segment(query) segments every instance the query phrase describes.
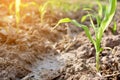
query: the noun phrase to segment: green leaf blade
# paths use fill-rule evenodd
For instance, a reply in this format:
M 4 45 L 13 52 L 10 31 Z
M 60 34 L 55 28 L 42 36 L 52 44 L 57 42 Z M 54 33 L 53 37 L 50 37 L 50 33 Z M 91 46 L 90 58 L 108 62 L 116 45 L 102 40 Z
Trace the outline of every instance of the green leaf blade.
M 72 20 L 71 22 L 78 27 L 82 27 L 80 28 L 84 29 L 85 32 L 90 41 L 94 44 L 95 44 L 95 42 L 90 33 L 90 31 L 88 27 L 84 25 L 79 24 L 76 20 Z

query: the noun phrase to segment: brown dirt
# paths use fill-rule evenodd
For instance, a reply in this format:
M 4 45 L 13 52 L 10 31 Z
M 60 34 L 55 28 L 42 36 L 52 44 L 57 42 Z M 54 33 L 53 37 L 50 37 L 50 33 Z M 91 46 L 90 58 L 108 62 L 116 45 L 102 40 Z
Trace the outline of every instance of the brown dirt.
M 100 73 L 98 73 L 96 72 L 95 63 L 95 50 L 93 46 L 94 45 L 90 45 L 92 44 L 88 42 L 90 41 L 84 40 L 84 36 L 81 31 L 79 35 L 80 41 L 84 43 L 80 45 L 78 49 L 77 47 L 72 53 L 74 52 L 76 55 L 76 57 L 68 61 L 68 63 L 66 63 L 65 67 L 60 69 L 60 71 L 61 75 L 58 77 L 52 80 L 119 80 L 120 78 L 120 61 L 119 63 L 120 55 L 119 57 L 120 53 L 120 37 L 119 33 L 120 29 L 118 28 L 120 28 L 118 16 L 119 14 L 119 8 L 118 6 L 116 14 L 114 19 L 117 21 L 117 31 L 114 35 L 111 30 L 112 24 L 110 25 L 111 27 L 106 31 L 102 41 L 102 47 L 104 47 L 104 49 L 100 55 Z M 118 5 L 119 7 L 119 4 Z M 83 38 L 80 38 L 81 37 Z
M 115 20 L 117 21 L 117 31 L 114 35 L 111 30 L 112 26 L 112 23 L 110 26 L 106 31 L 102 40 L 102 44 L 101 45 L 105 49 L 101 52 L 100 57 L 100 72 L 98 73 L 96 72 L 95 63 L 95 51 L 94 47 L 89 41 L 84 32 L 81 28 L 78 28 L 73 25 L 68 23 L 58 26 L 56 30 L 53 30 L 53 27 L 55 24 L 59 19 L 67 16 L 78 20 L 80 19 L 82 15 L 87 14 L 84 11 L 72 12 L 69 14 L 64 15 L 64 13 L 57 11 L 53 14 L 52 12 L 49 20 L 48 16 L 45 16 L 46 23 L 39 23 L 40 21 L 38 12 L 35 9 L 35 13 L 31 13 L 25 17 L 20 19 L 22 20 L 21 21 L 19 25 L 19 31 L 20 32 L 16 33 L 15 18 L 14 16 L 10 15 L 6 7 L 0 6 L 0 18 L 1 16 L 0 23 L 0 80 L 119 80 L 120 78 L 120 18 L 119 20 L 120 8 L 118 3 L 118 5 L 117 12 L 114 19 Z M 50 12 L 45 13 L 50 15 Z M 75 14 L 72 17 L 71 14 Z M 88 22 L 84 24 L 89 24 L 89 22 Z M 90 27 L 91 31 L 93 30 Z

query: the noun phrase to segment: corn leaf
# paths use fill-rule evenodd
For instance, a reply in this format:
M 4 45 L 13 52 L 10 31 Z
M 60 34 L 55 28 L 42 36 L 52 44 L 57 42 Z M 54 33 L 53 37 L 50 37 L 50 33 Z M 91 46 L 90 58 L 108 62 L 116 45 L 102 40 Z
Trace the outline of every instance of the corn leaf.
M 90 33 L 90 31 L 88 27 L 84 25 L 82 25 L 75 20 L 71 20 L 72 23 L 78 27 L 82 27 L 80 28 L 84 29 L 85 32 L 90 41 L 94 44 L 95 44 L 95 42 Z
M 60 19 L 53 29 L 56 29 L 58 25 L 62 23 L 66 23 L 71 22 L 71 19 L 67 18 L 62 18 L 64 19 Z
M 81 21 L 82 22 L 84 22 L 87 18 L 88 16 L 89 18 L 90 14 L 89 14 L 82 16 Z
M 112 20 L 116 10 L 117 0 L 109 0 L 110 4 L 110 6 L 108 10 L 106 11 L 106 15 L 101 23 L 97 36 L 97 38 L 101 40 L 103 34 L 105 30 L 108 26 Z
M 102 5 L 99 0 L 97 0 L 98 8 L 98 14 L 102 19 L 103 9 Z
M 71 21 L 71 19 L 67 18 L 66 18 L 59 20 L 59 21 L 57 25 L 61 24 L 62 23 L 72 22 Z

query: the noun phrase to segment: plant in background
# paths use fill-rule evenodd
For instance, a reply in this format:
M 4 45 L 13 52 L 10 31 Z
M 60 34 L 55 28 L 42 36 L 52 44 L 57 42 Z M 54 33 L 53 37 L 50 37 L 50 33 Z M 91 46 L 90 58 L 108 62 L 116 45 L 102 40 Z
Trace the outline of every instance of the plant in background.
M 9 5 L 8 9 L 9 13 L 10 14 L 14 15 L 13 6 L 14 8 L 15 2 L 11 2 Z
M 117 0 L 109 0 L 109 7 L 108 5 L 104 5 L 104 6 L 98 1 L 100 0 L 97 0 L 98 6 L 99 10 L 98 8 L 98 13 L 94 15 L 95 14 L 90 14 L 86 15 L 89 16 L 91 24 L 94 30 L 95 34 L 95 38 L 93 37 L 92 36 L 88 27 L 85 25 L 79 23 L 75 20 L 72 20 L 68 18 L 66 18 L 59 20 L 58 24 L 54 27 L 54 29 L 61 23 L 71 22 L 72 23 L 78 27 L 79 27 L 83 28 L 87 36 L 94 46 L 96 51 L 96 68 L 98 72 L 100 67 L 99 59 L 99 55 L 102 50 L 101 43 L 102 37 L 104 32 L 109 25 L 112 20 L 116 10 Z M 97 24 L 95 25 L 93 21 L 93 17 L 97 20 Z
M 51 3 L 51 1 L 48 1 L 46 2 L 42 5 L 39 6 L 40 19 L 41 23 L 45 22 L 44 21 L 43 19 L 44 19 L 45 14 L 47 11 L 48 4 L 49 6 Z
M 51 11 L 52 12 L 58 9 L 64 12 L 74 11 L 74 12 L 78 10 L 80 8 L 78 3 L 77 2 L 73 4 L 69 2 L 71 1 L 67 0 L 67 1 L 62 0 L 56 1 L 58 0 L 49 0 L 47 1 L 41 5 L 39 6 L 39 10 L 41 21 L 42 24 L 44 21 L 45 14 L 49 8 Z
M 23 9 L 21 8 L 25 8 L 33 5 L 34 6 L 38 8 L 39 6 L 40 5 L 34 2 L 22 3 L 21 0 L 16 0 L 14 1 L 9 4 L 9 9 L 8 7 L 9 13 L 9 14 L 14 15 L 15 15 L 16 21 L 17 33 L 19 29 L 18 23 L 19 25 L 20 21 L 20 16 L 21 18 L 20 12 L 20 8 Z M 26 17 L 25 13 L 22 17 Z M 15 7 L 15 11 L 14 9 Z
M 15 15 L 16 21 L 17 33 L 18 31 L 18 27 L 19 29 L 18 25 L 20 21 L 20 10 L 21 0 L 16 0 L 12 2 L 9 4 L 9 5 L 8 9 L 10 14 Z M 15 11 L 13 11 L 13 7 L 15 7 Z
M 23 8 L 25 8 L 33 5 L 34 6 L 38 9 L 40 13 L 40 17 L 42 19 L 40 19 L 42 23 L 43 21 L 43 19 L 46 12 L 46 7 L 47 9 L 48 4 L 50 1 L 45 2 L 45 3 L 40 5 L 35 2 L 33 2 L 21 3 L 21 0 L 15 0 L 15 2 L 10 3 L 9 8 L 9 13 L 13 15 L 15 14 L 16 20 L 16 25 L 18 29 L 18 25 L 20 21 L 20 7 Z M 14 14 L 13 8 L 15 4 L 15 12 Z M 25 17 L 25 16 L 24 15 L 24 17 Z
M 18 27 L 19 29 L 18 25 L 20 21 L 20 8 L 24 8 L 32 5 L 36 7 L 38 10 L 40 14 L 40 20 L 42 24 L 44 22 L 44 18 L 46 13 L 48 9 L 48 8 L 52 10 L 50 11 L 54 11 L 55 9 L 59 9 L 66 12 L 69 11 L 76 11 L 80 8 L 79 7 L 78 5 L 80 4 L 76 3 L 73 5 L 70 4 L 72 3 L 68 3 L 71 1 L 58 0 L 60 1 L 53 0 L 49 0 L 44 2 L 40 4 L 38 4 L 35 2 L 21 3 L 21 0 L 16 0 L 14 1 L 9 4 L 9 8 L 7 9 L 9 9 L 9 13 L 13 15 L 15 15 L 16 20 L 16 24 L 17 30 L 18 32 Z M 14 12 L 14 8 L 15 6 L 15 10 Z
M 19 29 L 18 25 L 20 21 L 20 8 L 21 0 L 16 0 L 15 5 L 15 13 L 16 21 L 17 31 L 18 33 L 18 27 Z

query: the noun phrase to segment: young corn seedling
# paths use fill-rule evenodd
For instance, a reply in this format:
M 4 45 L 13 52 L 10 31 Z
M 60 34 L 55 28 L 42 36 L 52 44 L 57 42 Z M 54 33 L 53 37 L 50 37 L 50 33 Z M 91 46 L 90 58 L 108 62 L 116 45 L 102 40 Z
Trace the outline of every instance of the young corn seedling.
M 96 68 L 98 72 L 100 67 L 99 59 L 99 55 L 102 50 L 101 43 L 102 37 L 104 33 L 104 32 L 109 25 L 112 20 L 116 10 L 117 0 L 109 0 L 109 7 L 108 5 L 102 6 L 102 4 L 98 1 L 100 0 L 97 0 L 99 8 L 98 13 L 94 16 L 97 21 L 97 25 L 94 24 L 92 17 L 93 16 L 92 14 L 88 14 L 89 18 L 90 16 L 90 21 L 95 33 L 95 39 L 91 34 L 89 28 L 85 25 L 79 23 L 75 20 L 69 19 L 70 18 L 66 18 L 59 20 L 59 21 L 55 27 L 54 28 L 55 30 L 56 26 L 57 26 L 61 23 L 63 23 L 70 22 L 78 27 L 79 27 L 83 28 L 86 34 L 86 35 L 91 42 L 94 46 L 96 51 Z

